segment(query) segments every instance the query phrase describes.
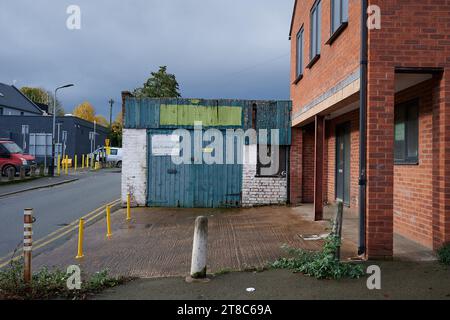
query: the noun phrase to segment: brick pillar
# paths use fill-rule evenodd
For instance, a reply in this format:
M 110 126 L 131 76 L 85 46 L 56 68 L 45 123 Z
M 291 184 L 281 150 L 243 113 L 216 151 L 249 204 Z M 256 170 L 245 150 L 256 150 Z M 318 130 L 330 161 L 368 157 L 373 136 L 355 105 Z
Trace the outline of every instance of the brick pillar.
M 450 74 L 447 70 L 442 77 L 436 76 L 436 85 L 433 91 L 433 191 L 433 249 L 437 249 L 443 244 L 450 241 L 450 147 L 450 85 Z
M 324 117 L 316 115 L 315 118 L 315 136 L 314 159 L 314 209 L 315 221 L 322 220 L 323 218 L 323 181 L 324 149 Z
M 366 256 L 370 259 L 384 259 L 393 257 L 393 186 L 394 164 L 394 95 L 395 81 L 394 68 L 385 67 L 378 65 L 369 65 L 368 80 L 367 132 L 367 182 L 366 205 Z M 385 79 L 379 80 L 379 74 L 387 75 Z
M 300 127 L 295 127 L 291 129 L 292 139 L 290 153 L 290 200 L 291 204 L 296 205 L 302 203 L 302 175 L 303 153 L 303 129 Z

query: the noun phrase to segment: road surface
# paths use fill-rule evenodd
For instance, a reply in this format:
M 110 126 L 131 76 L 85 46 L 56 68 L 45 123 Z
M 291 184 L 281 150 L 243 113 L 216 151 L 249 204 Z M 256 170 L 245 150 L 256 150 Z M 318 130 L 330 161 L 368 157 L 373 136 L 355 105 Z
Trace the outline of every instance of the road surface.
M 25 192 L 5 197 L 0 198 L 0 258 L 5 256 L 16 248 L 23 238 L 23 212 L 24 208 L 33 208 L 36 221 L 33 225 L 33 242 L 50 234 L 75 221 L 90 212 L 102 206 L 119 198 L 121 177 L 120 171 L 116 170 L 103 170 L 97 172 L 82 174 L 77 177 L 81 178 L 77 181 L 62 185 L 48 188 Z

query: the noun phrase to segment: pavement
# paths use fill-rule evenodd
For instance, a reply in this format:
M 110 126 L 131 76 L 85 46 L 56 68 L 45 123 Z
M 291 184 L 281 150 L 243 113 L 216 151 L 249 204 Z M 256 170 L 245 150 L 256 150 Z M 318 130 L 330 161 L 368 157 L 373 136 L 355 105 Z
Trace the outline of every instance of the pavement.
M 121 286 L 110 289 L 92 298 L 94 299 L 107 300 L 235 300 L 310 300 L 323 299 L 327 300 L 344 299 L 375 299 L 379 300 L 416 299 L 422 300 L 427 299 L 450 300 L 450 267 L 441 265 L 436 262 L 407 262 L 403 261 L 389 262 L 377 262 L 381 270 L 381 290 L 368 290 L 367 285 L 367 276 L 357 279 L 335 280 L 320 280 L 285 270 L 271 270 L 260 272 L 234 272 L 213 277 L 208 283 L 187 283 L 184 277 L 177 277 L 153 279 L 138 279 Z M 254 292 L 247 292 L 247 288 L 254 288 Z
M 0 186 L 0 198 L 14 194 L 44 188 L 46 188 L 66 183 L 72 182 L 78 180 L 77 176 L 69 175 L 65 176 L 47 177 L 37 177 L 33 179 L 23 181 L 15 180 L 14 183 L 3 183 Z
M 328 231 L 329 222 L 313 222 L 302 219 L 293 208 L 279 206 L 244 209 L 198 209 L 156 208 L 133 208 L 131 213 L 132 219 L 129 223 L 125 221 L 125 210 L 119 210 L 112 215 L 112 238 L 106 239 L 106 224 L 104 219 L 97 222 L 84 231 L 84 258 L 80 260 L 74 259 L 77 252 L 77 237 L 74 236 L 62 245 L 34 259 L 34 268 L 45 266 L 64 268 L 73 264 L 80 265 L 83 272 L 92 273 L 105 269 L 109 270 L 110 274 L 145 278 L 175 276 L 183 276 L 189 273 L 195 218 L 200 215 L 208 216 L 209 221 L 208 228 L 208 270 L 214 273 L 225 269 L 242 270 L 255 267 L 260 268 L 282 256 L 284 252 L 281 248 L 282 244 L 314 250 L 320 249 L 323 241 L 305 241 L 300 237 L 300 233 L 320 233 Z M 347 256 L 351 254 L 346 245 L 342 253 Z
M 60 244 L 77 231 L 71 226 L 88 213 L 90 218 L 97 217 L 107 203 L 120 199 L 120 185 L 121 177 L 120 170 L 114 169 L 105 169 L 100 171 L 90 172 L 86 171 L 77 173 L 76 175 L 62 176 L 61 179 L 77 179 L 68 183 L 22 192 L 0 198 L 0 217 L 2 222 L 0 226 L 0 267 L 8 259 L 13 251 L 23 239 L 23 210 L 28 207 L 33 208 L 36 221 L 33 225 L 33 242 L 34 248 L 39 242 L 43 243 L 41 250 L 33 253 L 35 256 Z M 60 234 L 64 234 L 60 242 L 48 241 L 53 239 Z

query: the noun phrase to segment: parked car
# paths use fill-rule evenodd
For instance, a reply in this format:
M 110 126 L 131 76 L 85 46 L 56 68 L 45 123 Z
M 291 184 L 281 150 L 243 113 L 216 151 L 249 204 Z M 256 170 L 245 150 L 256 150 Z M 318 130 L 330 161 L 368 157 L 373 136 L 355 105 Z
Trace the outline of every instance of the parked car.
M 30 171 L 30 165 L 36 165 L 36 160 L 34 156 L 27 154 L 14 142 L 10 140 L 4 139 L 0 139 L 0 173 L 4 176 L 6 176 L 9 168 L 14 168 L 14 174 L 18 173 L 21 167 L 25 167 L 26 173 Z
M 109 162 L 113 163 L 115 167 L 121 168 L 122 166 L 122 148 L 112 147 L 110 147 L 110 154 L 106 156 L 106 161 Z
M 106 162 L 110 162 L 114 164 L 115 167 L 121 168 L 122 164 L 122 148 L 114 147 L 110 147 L 110 154 L 106 156 Z M 91 157 L 95 154 L 95 161 L 100 161 L 104 160 L 102 158 L 103 156 L 106 152 L 104 147 L 102 147 L 97 149 L 92 153 L 88 155 Z

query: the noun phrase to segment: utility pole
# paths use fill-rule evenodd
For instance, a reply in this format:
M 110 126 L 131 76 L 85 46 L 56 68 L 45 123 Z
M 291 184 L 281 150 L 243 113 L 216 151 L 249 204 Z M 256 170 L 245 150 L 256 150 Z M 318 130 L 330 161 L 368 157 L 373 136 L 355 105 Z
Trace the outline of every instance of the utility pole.
M 111 98 L 109 101 L 110 107 L 110 130 L 112 127 L 112 111 L 113 105 L 115 101 Z

